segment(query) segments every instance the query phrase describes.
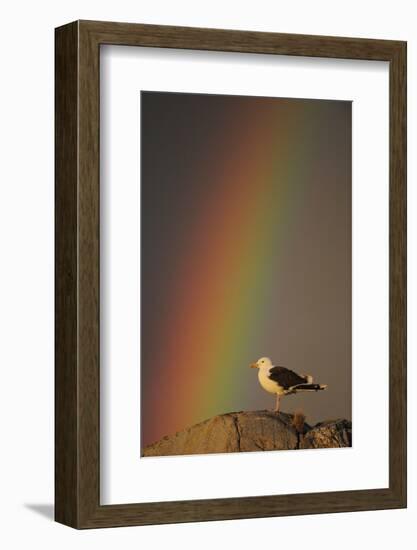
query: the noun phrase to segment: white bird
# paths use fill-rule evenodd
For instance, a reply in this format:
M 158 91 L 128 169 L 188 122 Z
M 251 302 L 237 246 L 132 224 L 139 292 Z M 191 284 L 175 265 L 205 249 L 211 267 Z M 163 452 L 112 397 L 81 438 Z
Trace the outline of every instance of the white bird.
M 251 364 L 250 367 L 258 369 L 258 379 L 263 389 L 270 393 L 276 394 L 276 401 L 275 412 L 279 411 L 281 396 L 300 392 L 311 391 L 317 391 L 326 389 L 327 385 L 313 383 L 313 377 L 309 375 L 300 375 L 282 366 L 273 366 L 270 358 L 266 357 L 262 357 L 256 362 Z

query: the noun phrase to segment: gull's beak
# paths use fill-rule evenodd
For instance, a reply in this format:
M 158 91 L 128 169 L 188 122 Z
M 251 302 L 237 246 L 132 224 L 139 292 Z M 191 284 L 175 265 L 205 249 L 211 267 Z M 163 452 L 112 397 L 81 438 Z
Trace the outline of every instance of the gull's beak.
M 251 365 L 250 363 L 250 368 L 258 368 L 258 367 L 257 363 L 252 363 Z

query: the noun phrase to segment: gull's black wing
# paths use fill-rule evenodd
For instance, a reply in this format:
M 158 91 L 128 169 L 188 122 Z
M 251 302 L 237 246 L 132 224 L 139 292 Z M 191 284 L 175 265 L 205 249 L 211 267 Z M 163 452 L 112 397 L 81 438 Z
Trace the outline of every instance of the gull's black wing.
M 278 366 L 273 366 L 269 371 L 268 377 L 272 380 L 276 382 L 285 389 L 288 389 L 299 384 L 306 383 L 306 378 L 300 376 L 296 373 L 284 367 Z

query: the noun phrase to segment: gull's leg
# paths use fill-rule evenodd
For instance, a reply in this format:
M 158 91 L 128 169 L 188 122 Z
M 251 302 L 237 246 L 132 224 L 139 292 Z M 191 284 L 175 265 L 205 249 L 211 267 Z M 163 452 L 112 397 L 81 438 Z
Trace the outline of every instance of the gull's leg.
M 280 395 L 278 394 L 276 394 L 276 401 L 275 412 L 279 412 L 280 406 Z

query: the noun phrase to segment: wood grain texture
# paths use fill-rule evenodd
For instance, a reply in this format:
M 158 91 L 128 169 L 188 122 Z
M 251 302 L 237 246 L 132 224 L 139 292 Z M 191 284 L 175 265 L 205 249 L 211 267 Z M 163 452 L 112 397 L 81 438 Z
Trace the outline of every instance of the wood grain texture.
M 77 448 L 79 443 L 77 428 L 78 407 L 77 384 L 78 377 L 77 368 L 78 343 L 77 338 L 77 243 L 78 239 L 77 216 L 77 191 L 78 179 L 77 168 L 78 130 L 77 125 L 78 79 L 77 48 L 78 32 L 77 23 L 66 26 L 65 32 L 56 32 L 55 73 L 56 84 L 55 89 L 55 235 L 55 516 L 56 520 L 69 525 L 77 525 L 78 487 L 78 475 Z
M 56 29 L 56 438 L 56 520 L 76 528 L 89 528 L 183 522 L 397 508 L 406 507 L 406 43 L 392 41 L 189 28 L 102 22 L 78 21 Z M 390 341 L 390 445 L 390 481 L 387 489 L 305 494 L 100 506 L 100 430 L 99 288 L 99 203 L 99 137 L 99 57 L 101 44 L 112 44 L 172 48 L 389 61 L 390 65 Z
M 389 200 L 389 360 L 390 394 L 389 398 L 390 468 L 390 487 L 398 498 L 406 502 L 406 484 L 407 434 L 406 424 L 407 398 L 406 386 L 407 320 L 407 267 L 406 263 L 407 247 L 407 196 L 406 173 L 407 143 L 406 111 L 407 101 L 406 78 L 407 62 L 406 43 L 400 48 L 396 48 L 390 63 L 390 177 Z

